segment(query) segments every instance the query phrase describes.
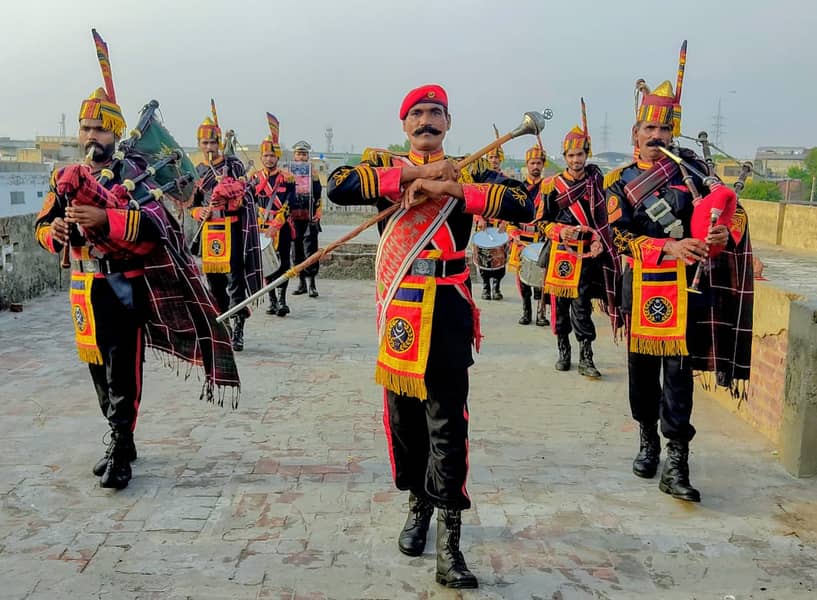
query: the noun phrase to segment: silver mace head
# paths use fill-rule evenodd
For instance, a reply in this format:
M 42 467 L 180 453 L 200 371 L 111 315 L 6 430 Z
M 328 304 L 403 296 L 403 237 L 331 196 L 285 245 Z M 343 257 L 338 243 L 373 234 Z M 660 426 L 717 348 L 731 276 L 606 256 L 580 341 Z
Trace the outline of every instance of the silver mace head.
M 517 128 L 510 132 L 512 139 L 527 134 L 537 135 L 544 129 L 546 122 L 552 118 L 553 114 L 552 110 L 548 108 L 541 112 L 531 111 L 524 113 L 522 122 Z

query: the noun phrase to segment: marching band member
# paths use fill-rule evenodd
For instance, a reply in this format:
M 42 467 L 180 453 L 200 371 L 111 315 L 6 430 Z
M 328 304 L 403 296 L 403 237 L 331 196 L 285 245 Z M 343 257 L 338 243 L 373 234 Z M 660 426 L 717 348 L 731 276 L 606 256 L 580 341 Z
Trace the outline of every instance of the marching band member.
M 125 489 L 132 477 L 131 463 L 138 457 L 133 435 L 141 402 L 145 345 L 191 363 L 203 366 L 205 373 L 204 395 L 212 400 L 215 389 L 229 386 L 237 390 L 239 381 L 226 329 L 215 321 L 217 314 L 194 261 L 186 249 L 180 225 L 150 192 L 154 185 L 146 180 L 134 183 L 148 167 L 141 155 L 129 153 L 122 157 L 113 154 L 125 128 L 125 121 L 116 99 L 107 46 L 96 30 L 92 31 L 105 84 L 82 102 L 79 113 L 79 144 L 89 156 L 87 164 L 75 164 L 54 171 L 43 206 L 36 220 L 35 239 L 49 252 L 69 254 L 71 271 L 70 302 L 79 358 L 88 363 L 101 410 L 110 427 L 110 440 L 104 456 L 91 469 L 103 488 Z
M 687 42 L 682 47 L 676 89 L 667 80 L 651 91 L 641 79 L 636 86 L 641 95 L 632 135 L 638 158 L 631 165 L 609 174 L 605 180 L 608 216 L 617 252 L 628 256 L 624 273 L 622 310 L 628 317 L 628 351 L 629 397 L 632 416 L 640 425 L 640 448 L 632 467 L 638 477 L 651 478 L 656 474 L 661 450 L 657 427 L 658 420 L 667 443 L 667 454 L 659 484 L 660 490 L 682 500 L 700 502 L 700 492 L 690 484 L 688 454 L 695 429 L 690 422 L 693 403 L 693 370 L 716 371 L 718 384 L 733 387 L 748 378 L 751 347 L 751 252 L 745 215 L 736 221 L 735 192 L 718 182 L 685 176 L 681 168 L 662 153 L 680 132 L 681 94 Z M 733 260 L 721 261 L 701 283 L 701 294 L 689 293 L 686 282 L 691 281 L 698 261 L 707 259 L 710 248 L 727 252 Z M 730 207 L 702 239 L 692 236 L 698 206 L 714 202 Z M 707 167 L 691 151 L 681 151 L 681 158 L 691 167 L 705 174 Z M 749 264 L 747 277 L 740 277 L 736 267 Z M 694 194 L 705 194 L 701 202 Z
M 305 141 L 299 141 L 293 146 L 294 156 L 290 168 L 296 180 L 296 199 L 291 205 L 291 217 L 294 228 L 293 246 L 295 263 L 299 264 L 319 250 L 319 242 L 320 222 L 322 211 L 321 201 L 322 187 L 319 177 L 310 160 L 311 145 Z M 300 295 L 308 292 L 308 297 L 319 297 L 315 281 L 319 271 L 319 262 L 315 262 L 299 274 L 299 285 L 292 295 Z
M 471 234 L 474 215 L 526 223 L 533 219 L 532 205 L 524 188 L 510 180 L 498 184 L 483 159 L 468 169 L 458 172 L 443 151 L 443 141 L 451 123 L 446 92 L 438 85 L 425 85 L 408 92 L 398 112 L 411 147 L 408 158 L 379 150 L 366 150 L 361 166 L 336 168 L 329 179 L 329 199 L 341 205 L 370 204 L 384 210 L 405 197 L 403 209 L 382 225 L 376 268 L 376 297 L 380 346 L 375 380 L 384 386 L 384 417 L 395 483 L 399 489 L 410 491 L 408 518 L 397 543 L 401 552 L 414 557 L 423 553 L 433 509 L 438 508 L 436 581 L 451 588 L 477 588 L 477 579 L 468 569 L 460 548 L 461 512 L 472 504 L 466 489 L 468 462 L 468 369 L 473 363 L 471 345 L 480 343 L 478 312 L 472 299 L 465 250 Z M 425 202 L 407 208 L 407 203 L 417 197 L 428 197 Z
M 273 238 L 272 244 L 280 257 L 280 267 L 273 273 L 265 277 L 265 283 L 269 284 L 288 270 L 291 265 L 291 244 L 294 233 L 294 227 L 289 217 L 290 206 L 295 197 L 295 178 L 291 173 L 279 168 L 278 164 L 282 153 L 279 143 L 279 123 L 274 115 L 267 113 L 270 135 L 263 140 L 260 146 L 262 169 L 255 173 L 251 185 L 255 191 L 259 216 L 259 234 Z M 290 309 L 286 302 L 286 292 L 288 284 L 288 279 L 283 284 L 269 292 L 269 305 L 265 313 L 282 317 L 290 313 Z
M 571 348 L 569 335 L 573 330 L 580 345 L 579 375 L 596 378 L 601 376 L 593 361 L 592 342 L 597 338 L 592 316 L 591 298 L 602 297 L 606 309 L 611 315 L 615 324 L 618 319 L 615 297 L 615 287 L 619 271 L 618 260 L 609 230 L 603 186 L 603 175 L 596 165 L 586 163 L 591 154 L 591 142 L 586 123 L 584 103 L 582 98 L 583 128 L 575 127 L 565 135 L 562 148 L 567 167 L 562 173 L 546 179 L 541 184 L 542 199 L 537 216 L 539 227 L 550 242 L 543 291 L 555 297 L 553 320 L 559 355 L 555 367 L 557 371 L 568 371 L 571 365 Z
M 515 273 L 517 285 L 522 301 L 522 314 L 518 322 L 521 326 L 531 324 L 532 314 L 531 297 L 538 301 L 536 321 L 536 326 L 547 326 L 549 322 L 546 316 L 546 308 L 549 301 L 548 297 L 542 297 L 541 288 L 533 288 L 521 281 L 519 274 L 523 251 L 529 244 L 540 242 L 542 235 L 535 224 L 514 222 L 507 225 L 506 231 L 511 239 L 511 246 L 508 262 L 508 270 Z M 539 189 L 542 178 L 542 173 L 547 159 L 545 151 L 539 144 L 527 150 L 525 156 L 527 174 L 525 184 L 535 209 L 537 212 L 541 201 Z
M 222 313 L 239 303 L 261 287 L 262 276 L 257 217 L 253 196 L 245 181 L 245 168 L 237 157 L 224 155 L 221 151 L 221 133 L 214 101 L 210 100 L 212 117 L 207 117 L 197 128 L 198 146 L 204 157 L 204 162 L 197 165 L 199 179 L 193 198 L 191 216 L 202 223 L 201 236 L 202 267 L 211 290 Z M 233 317 L 232 342 L 234 351 L 242 351 L 244 346 L 244 325 L 251 311 L 246 307 Z

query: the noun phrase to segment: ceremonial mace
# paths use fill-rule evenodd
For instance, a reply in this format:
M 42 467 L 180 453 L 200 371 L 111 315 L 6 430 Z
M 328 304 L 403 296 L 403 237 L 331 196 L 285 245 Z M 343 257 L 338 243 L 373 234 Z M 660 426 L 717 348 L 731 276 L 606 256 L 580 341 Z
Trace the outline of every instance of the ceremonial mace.
M 401 208 L 402 203 L 397 203 L 368 219 L 353 230 L 313 254 L 305 260 L 287 271 L 282 275 L 224 313 L 217 317 L 217 322 L 222 322 L 238 312 L 251 303 L 281 285 L 286 281 L 295 277 L 306 268 L 317 262 L 373 225 L 391 216 Z M 546 121 L 552 117 L 552 112 L 549 108 L 542 112 L 531 111 L 524 114 L 522 122 L 518 127 L 502 136 L 455 164 L 455 168 L 459 171 L 465 168 L 487 153 L 511 140 L 526 134 L 536 135 L 544 128 Z

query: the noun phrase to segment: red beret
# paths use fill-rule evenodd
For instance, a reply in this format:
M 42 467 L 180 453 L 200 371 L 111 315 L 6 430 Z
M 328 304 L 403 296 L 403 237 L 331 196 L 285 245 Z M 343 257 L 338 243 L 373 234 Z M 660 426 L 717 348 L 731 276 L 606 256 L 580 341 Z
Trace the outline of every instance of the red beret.
M 422 103 L 433 103 L 441 105 L 447 109 L 448 105 L 448 101 L 446 92 L 441 86 L 434 84 L 429 84 L 417 88 L 410 91 L 406 96 L 401 104 L 399 116 L 401 121 L 405 119 L 410 109 L 417 104 Z

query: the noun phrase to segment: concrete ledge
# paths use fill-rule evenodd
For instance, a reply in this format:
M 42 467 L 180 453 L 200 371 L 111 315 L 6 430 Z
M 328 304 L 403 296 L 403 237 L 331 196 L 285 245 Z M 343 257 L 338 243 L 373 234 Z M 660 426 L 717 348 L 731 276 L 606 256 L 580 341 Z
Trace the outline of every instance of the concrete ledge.
M 817 368 L 817 306 L 798 301 L 791 303 L 790 313 L 788 346 L 782 419 L 780 433 L 781 461 L 788 471 L 797 477 L 810 477 L 817 476 Z
M 745 402 L 738 402 L 726 389 L 704 390 L 700 382 L 696 382 L 699 397 L 705 396 L 714 400 L 745 421 L 780 448 L 780 461 L 790 473 L 798 477 L 809 477 L 817 475 L 817 368 L 817 308 L 806 303 L 802 296 L 782 289 L 769 282 L 757 281 L 755 286 L 752 361 L 752 371 Z

